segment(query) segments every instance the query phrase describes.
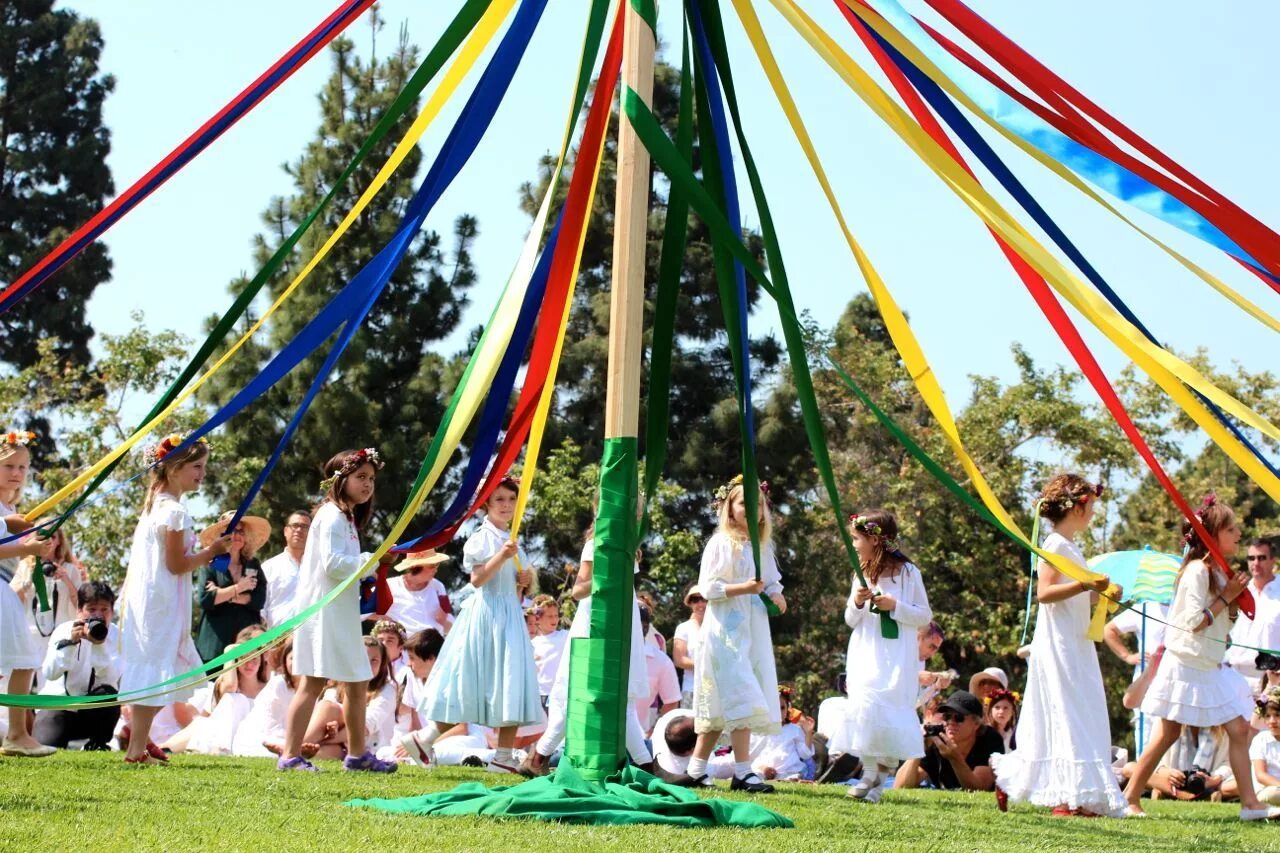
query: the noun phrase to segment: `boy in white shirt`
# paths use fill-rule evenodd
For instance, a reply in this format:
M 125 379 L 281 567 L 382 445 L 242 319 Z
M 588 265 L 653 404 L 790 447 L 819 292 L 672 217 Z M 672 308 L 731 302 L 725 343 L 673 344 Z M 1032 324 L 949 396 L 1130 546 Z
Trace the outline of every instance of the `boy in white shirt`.
M 1267 728 L 1255 736 L 1250 745 L 1249 754 L 1258 799 L 1269 805 L 1280 805 L 1280 688 L 1272 688 L 1258 703 L 1258 709 Z
M 560 627 L 560 612 L 558 602 L 549 595 L 541 594 L 534 599 L 532 611 L 534 628 L 537 633 L 531 638 L 541 701 L 544 711 L 547 710 L 549 699 L 561 659 L 565 651 L 569 632 Z
M 44 695 L 89 696 L 115 693 L 120 682 L 119 633 L 112 623 L 115 594 L 106 582 L 92 581 L 81 585 L 78 590 L 79 607 L 74 619 L 62 623 L 52 633 L 42 669 L 44 684 L 40 692 Z M 85 750 L 107 750 L 120 714 L 119 706 L 76 710 L 45 710 L 37 714 L 33 735 L 42 744 L 66 749 L 69 741 L 86 739 Z
M 409 634 L 426 629 L 433 629 L 445 636 L 453 622 L 453 609 L 445 587 L 436 577 L 439 565 L 449 560 L 448 556 L 430 549 L 410 556 L 394 567 L 398 574 L 387 581 L 393 601 L 385 616 L 401 624 Z

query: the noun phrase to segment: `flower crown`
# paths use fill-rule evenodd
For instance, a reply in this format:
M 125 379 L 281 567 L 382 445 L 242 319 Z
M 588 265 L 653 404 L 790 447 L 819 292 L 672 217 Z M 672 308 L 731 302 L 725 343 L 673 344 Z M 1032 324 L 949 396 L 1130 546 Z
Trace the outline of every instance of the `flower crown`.
M 369 447 L 357 450 L 347 457 L 332 475 L 322 480 L 320 484 L 320 493 L 324 495 L 329 493 L 339 479 L 352 473 L 365 464 L 372 464 L 376 470 L 380 470 L 385 466 L 376 448 Z
M 158 443 L 147 448 L 144 452 L 143 457 L 146 464 L 150 467 L 162 462 L 166 457 L 183 443 L 186 437 L 176 432 L 167 436 Z M 197 443 L 207 445 L 209 441 L 204 437 L 197 439 Z
M 11 446 L 21 446 L 25 447 L 34 442 L 37 437 L 36 433 L 28 431 L 11 431 L 0 437 L 0 444 Z
M 1021 695 L 1017 692 L 1007 690 L 999 687 L 984 698 L 984 704 L 988 706 L 993 706 L 996 702 L 1008 699 L 1012 701 L 1016 708 L 1021 702 Z
M 1193 514 L 1196 520 L 1202 525 L 1204 524 L 1204 517 L 1207 510 L 1217 504 L 1217 499 L 1216 494 L 1211 492 L 1207 494 L 1203 500 L 1201 505 Z M 1190 545 L 1199 537 L 1193 526 L 1184 534 L 1183 539 L 1185 545 Z
M 717 512 L 728 501 L 729 495 L 735 487 L 743 486 L 744 478 L 742 474 L 738 474 L 727 483 L 717 487 L 713 495 L 713 506 Z M 769 483 L 762 479 L 759 483 L 760 492 L 767 498 L 770 491 Z
M 1105 484 L 1100 483 L 1079 494 L 1069 494 L 1063 498 L 1053 501 L 1042 501 L 1042 505 L 1049 506 L 1054 506 L 1064 511 L 1069 511 L 1077 505 L 1084 506 L 1091 500 L 1101 498 L 1105 490 Z
M 885 548 L 892 551 L 897 549 L 897 540 L 888 538 L 879 523 L 859 514 L 855 513 L 849 516 L 849 520 L 854 529 L 866 535 L 883 538 Z
M 1255 697 L 1255 715 L 1263 717 L 1269 704 L 1280 704 L 1280 687 L 1273 687 L 1260 695 Z

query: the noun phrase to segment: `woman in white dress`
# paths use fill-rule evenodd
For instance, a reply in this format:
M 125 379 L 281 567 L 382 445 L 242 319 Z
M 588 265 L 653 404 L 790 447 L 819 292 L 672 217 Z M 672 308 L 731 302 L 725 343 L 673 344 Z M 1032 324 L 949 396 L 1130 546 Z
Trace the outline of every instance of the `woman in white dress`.
M 766 594 L 780 610 L 785 610 L 781 579 L 770 537 L 771 517 L 763 490 L 759 504 L 761 567 L 759 580 L 748 534 L 745 500 L 740 476 L 717 492 L 719 526 L 704 548 L 698 586 L 708 602 L 694 667 L 695 679 L 693 706 L 697 744 L 687 769 L 691 784 L 708 786 L 707 762 L 722 732 L 729 731 L 734 757 L 734 772 L 731 789 L 765 794 L 775 790 L 756 774 L 750 764 L 750 736 L 753 731 L 769 734 L 779 731 L 781 723 L 776 672 L 767 610 L 759 595 Z
M 514 517 L 519 484 L 507 477 L 495 489 L 484 506 L 485 520 L 464 546 L 463 565 L 476 592 L 467 599 L 445 640 L 429 678 L 419 710 L 424 721 L 432 721 L 415 734 L 418 750 L 430 763 L 432 746 L 439 735 L 460 723 L 474 723 L 498 730 L 497 748 L 486 769 L 500 773 L 519 773 L 513 749 L 519 726 L 543 722 L 534 656 L 518 591 L 533 585 L 533 574 L 526 554 L 511 537 L 510 527 Z
M 901 761 L 924 757 L 922 733 L 916 711 L 921 665 L 917 629 L 929 625 L 933 617 L 920 571 L 895 547 L 899 529 L 895 517 L 884 509 L 875 509 L 850 517 L 849 529 L 868 585 L 855 582 L 843 615 L 852 632 L 847 651 L 847 703 L 842 732 L 835 742 L 842 752 L 860 757 L 865 768 L 861 780 L 847 791 L 850 797 L 872 803 L 879 803 L 884 781 L 890 778 Z M 894 633 L 880 613 L 886 613 L 898 627 Z
M 288 707 L 295 693 L 297 678 L 293 673 L 293 638 L 287 638 L 281 647 L 278 656 L 280 668 L 273 674 L 254 699 L 248 715 L 236 730 L 231 753 L 238 756 L 267 757 L 282 752 L 286 734 Z
M 34 534 L 0 545 L 0 675 L 8 676 L 6 692 L 12 695 L 24 695 L 30 692 L 33 677 L 42 662 L 39 646 L 28 629 L 22 601 L 10 585 L 21 557 L 33 557 L 39 560 L 51 557 L 56 544 L 54 540 L 41 541 Z M 16 509 L 29 472 L 30 456 L 26 445 L 35 434 L 11 432 L 0 436 L 0 540 L 22 532 L 30 527 Z M 53 754 L 56 749 L 38 743 L 30 732 L 27 709 L 11 705 L 8 709 L 8 727 L 0 748 L 0 754 L 27 757 L 42 757 Z
M 1245 678 L 1223 662 L 1238 597 L 1250 582 L 1250 572 L 1242 571 L 1226 576 L 1215 564 L 1208 547 L 1187 521 L 1183 527 L 1185 549 L 1165 636 L 1165 652 L 1141 704 L 1142 712 L 1157 719 L 1154 740 L 1137 761 L 1125 792 L 1129 816 L 1145 816 L 1139 800 L 1162 755 L 1179 739 L 1183 725 L 1201 727 L 1224 726 L 1229 740 L 1229 761 L 1235 780 L 1252 779 L 1248 750 L 1254 733 L 1250 724 L 1253 704 Z M 1223 557 L 1229 560 L 1238 550 L 1241 533 L 1232 510 L 1209 495 L 1196 515 Z M 1252 784 L 1240 784 L 1241 821 L 1280 819 L 1280 808 L 1260 803 Z
M 345 770 L 387 773 L 397 770 L 395 763 L 379 760 L 366 743 L 366 686 L 374 674 L 362 640 L 358 585 L 352 582 L 336 599 L 300 625 L 294 636 L 294 672 L 301 680 L 290 705 L 284 751 L 277 764 L 279 770 L 318 771 L 303 754 L 303 743 L 317 703 L 330 680 L 348 685 L 348 700 L 342 705 L 347 738 L 347 753 L 343 765 Z M 341 451 L 324 464 L 321 490 L 325 500 L 315 512 L 299 569 L 297 597 L 300 611 L 308 609 L 363 568 L 369 557 L 360 551 L 359 532 L 372 516 L 376 474 L 384 466 L 375 448 Z
M 1088 584 L 1064 578 L 1056 568 L 1043 560 L 1038 563 L 1036 594 L 1039 607 L 1022 710 L 1016 731 L 1017 749 L 991 758 L 1002 809 L 1006 800 L 1053 807 L 1055 815 L 1124 817 L 1125 804 L 1111 766 L 1109 716 L 1095 645 L 1089 638 L 1090 605 L 1110 584 L 1105 575 Z M 1087 529 L 1103 489 L 1074 474 L 1061 474 L 1047 484 L 1037 510 L 1054 528 L 1041 547 L 1085 569 L 1087 561 L 1073 539 Z
M 164 706 L 192 698 L 195 683 L 160 688 L 159 695 L 146 695 L 147 691 L 179 675 L 200 669 L 202 663 L 191 636 L 192 608 L 192 572 L 228 550 L 231 537 L 223 535 L 202 550 L 193 550 L 197 539 L 193 522 L 181 500 L 183 495 L 197 490 L 205 478 L 209 449 L 203 438 L 180 449 L 184 437 L 171 434 L 150 451 L 149 457 L 155 460 L 141 518 L 134 532 L 126 577 L 123 588 L 120 624 L 122 651 L 121 697 L 130 702 L 130 736 L 125 762 L 133 765 L 165 763 L 165 754 L 149 739 L 153 720 Z
M 250 716 L 256 702 L 269 680 L 269 670 L 265 656 L 256 655 L 244 660 L 232 669 L 224 671 L 215 682 L 212 695 L 212 708 L 207 715 L 197 716 L 190 725 L 161 744 L 162 749 L 174 753 L 186 752 L 209 755 L 231 755 L 241 728 Z M 223 649 L 225 653 L 234 653 L 240 644 L 232 644 Z

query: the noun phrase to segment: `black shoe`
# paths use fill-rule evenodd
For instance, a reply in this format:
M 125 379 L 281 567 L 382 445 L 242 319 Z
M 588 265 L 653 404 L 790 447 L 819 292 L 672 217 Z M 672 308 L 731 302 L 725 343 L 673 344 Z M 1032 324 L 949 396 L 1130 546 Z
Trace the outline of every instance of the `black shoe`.
M 82 751 L 110 751 L 110 746 L 104 742 L 87 741 L 82 748 Z
M 859 775 L 861 768 L 861 762 L 857 757 L 847 753 L 841 755 L 829 764 L 821 775 L 815 781 L 820 784 L 836 784 Z
M 705 774 L 696 777 L 688 774 L 673 774 L 662 771 L 659 767 L 659 775 L 665 781 L 673 785 L 690 788 L 711 787 L 715 787 L 710 778 Z
M 753 772 L 744 778 L 734 777 L 731 783 L 731 791 L 744 791 L 750 793 L 774 793 L 775 787 L 762 781 L 758 775 Z
M 486 766 L 484 761 L 481 760 L 478 756 L 472 755 L 468 755 L 460 762 L 461 766 L 472 768 L 482 768 Z

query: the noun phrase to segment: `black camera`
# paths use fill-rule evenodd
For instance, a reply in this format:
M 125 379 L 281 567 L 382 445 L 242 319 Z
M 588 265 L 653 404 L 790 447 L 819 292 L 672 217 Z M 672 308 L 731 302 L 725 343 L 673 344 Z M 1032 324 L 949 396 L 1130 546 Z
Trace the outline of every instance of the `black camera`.
M 1190 770 L 1184 771 L 1185 780 L 1181 790 L 1197 798 L 1204 796 L 1206 789 L 1209 773 L 1205 770 L 1197 766 L 1193 766 Z
M 1264 652 L 1259 652 L 1256 657 L 1254 662 L 1255 668 L 1261 671 L 1268 672 L 1280 671 L 1280 656 L 1274 655 Z
M 86 632 L 91 640 L 96 643 L 100 643 L 106 640 L 108 636 L 108 625 L 106 621 L 99 617 L 91 617 L 85 620 L 85 624 Z
M 944 724 L 925 724 L 923 728 L 924 737 L 938 737 L 944 734 L 945 728 Z
M 53 578 L 56 574 L 59 568 L 52 562 L 47 560 L 41 561 L 41 572 L 45 578 Z

